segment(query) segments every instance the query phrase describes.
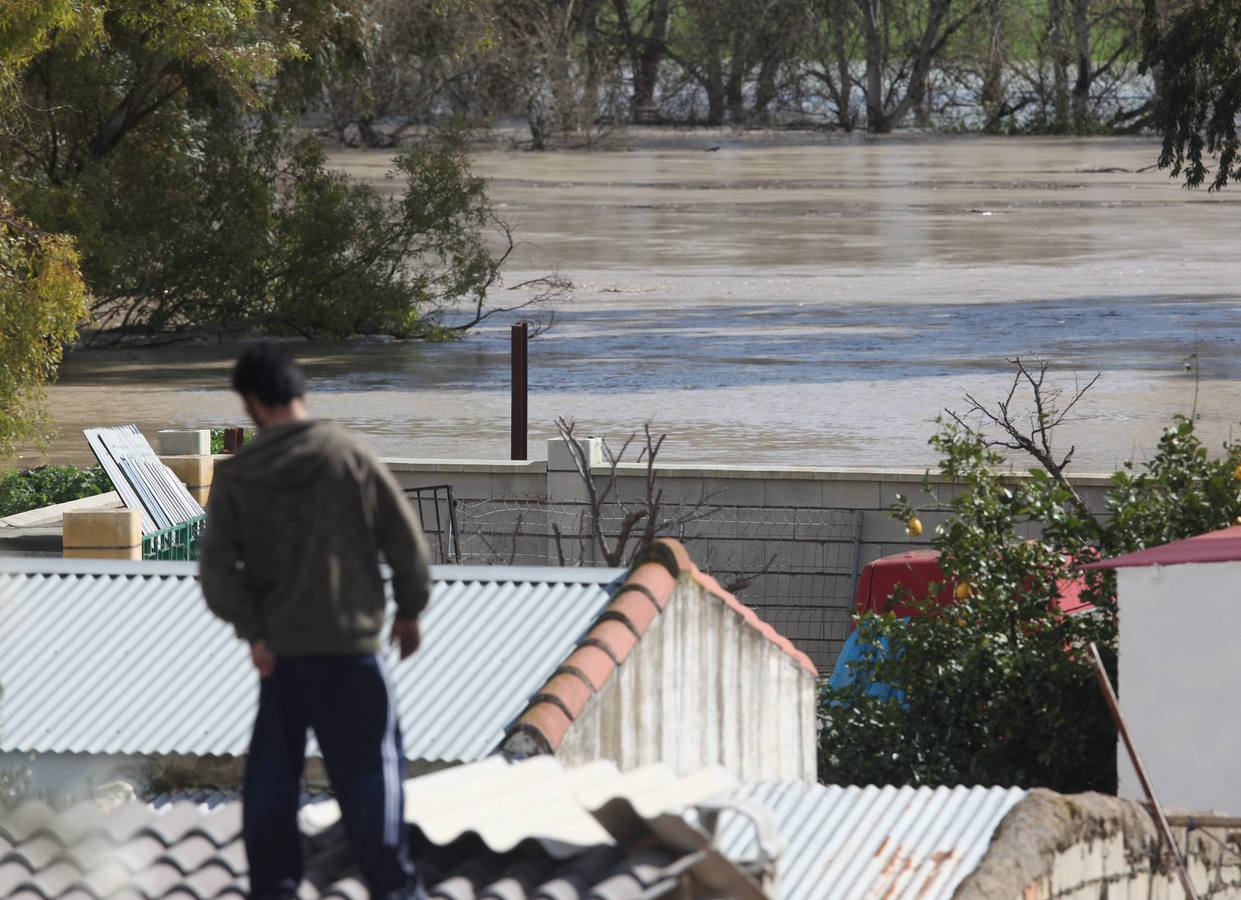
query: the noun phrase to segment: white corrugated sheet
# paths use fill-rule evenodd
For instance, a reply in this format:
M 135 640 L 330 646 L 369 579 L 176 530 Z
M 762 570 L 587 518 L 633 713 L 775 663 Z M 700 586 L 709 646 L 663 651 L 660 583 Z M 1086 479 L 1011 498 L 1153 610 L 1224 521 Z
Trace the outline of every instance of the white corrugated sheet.
M 239 755 L 246 751 L 257 699 L 257 680 L 244 646 L 204 606 L 193 563 L 131 563 L 77 560 L 4 559 L 0 569 L 0 752 Z M 425 648 L 405 663 L 391 659 L 407 758 L 432 761 L 473 761 L 496 749 L 510 724 L 574 648 L 609 601 L 620 570 L 491 567 L 435 567 L 435 590 L 423 619 Z
M 434 844 L 445 846 L 468 834 L 476 835 L 492 852 L 507 853 L 526 840 L 536 840 L 552 857 L 567 858 L 587 847 L 615 843 L 606 826 L 616 818 L 629 825 L 634 815 L 648 823 L 702 802 L 722 799 L 737 786 L 737 780 L 720 767 L 709 767 L 680 777 L 664 765 L 647 766 L 622 773 L 614 763 L 602 760 L 567 768 L 553 756 L 538 756 L 512 763 L 498 756 L 405 781 L 405 818 Z M 303 806 L 300 816 L 303 831 L 314 836 L 339 820 L 339 810 L 334 800 Z
M 1027 793 L 1019 788 L 838 787 L 787 781 L 743 785 L 733 794 L 770 809 L 785 844 L 778 866 L 779 894 L 784 900 L 862 900 L 866 898 L 946 900 L 981 861 L 1001 820 Z M 721 850 L 731 859 L 746 859 L 755 856 L 753 832 L 741 818 L 726 813 L 721 820 Z

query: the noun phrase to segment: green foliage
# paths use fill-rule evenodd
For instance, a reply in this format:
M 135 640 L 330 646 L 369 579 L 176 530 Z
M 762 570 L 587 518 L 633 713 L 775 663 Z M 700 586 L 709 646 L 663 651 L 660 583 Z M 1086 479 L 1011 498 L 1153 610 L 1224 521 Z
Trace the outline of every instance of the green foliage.
M 424 336 L 442 307 L 481 302 L 497 271 L 483 237 L 492 215 L 483 180 L 472 175 L 465 150 L 450 142 L 410 149 L 396 158 L 394 176 L 404 180 L 404 192 L 390 200 L 373 187 L 326 170 L 322 148 L 313 139 L 293 139 L 287 121 L 272 121 L 250 134 L 230 128 L 231 115 L 214 116 L 180 140 L 179 152 L 154 155 L 142 144 L 128 144 L 66 186 L 33 188 L 23 199 L 45 219 L 80 235 L 85 271 L 97 298 L 94 309 L 100 327 L 163 332 L 198 326 L 292 332 L 315 337 L 377 332 L 401 337 Z M 195 210 L 193 215 L 171 214 L 175 210 Z
M 22 108 L 47 110 L 45 116 L 12 115 L 12 126 L 0 132 L 0 181 L 22 213 L 46 229 L 76 236 L 92 294 L 94 326 L 127 334 L 206 328 L 291 332 L 316 337 L 366 333 L 443 337 L 440 314 L 447 306 L 480 309 L 498 270 L 483 237 L 493 218 L 483 179 L 472 176 L 466 151 L 451 139 L 410 150 L 395 160 L 396 197 L 327 170 L 321 146 L 296 132 L 296 114 L 327 72 L 352 61 L 360 29 L 360 6 L 351 0 L 263 3 L 252 0 L 215 0 L 191 5 L 160 0 L 101 0 L 101 32 L 72 41 L 53 29 L 24 29 L 42 42 L 21 68 Z
M 43 466 L 25 471 L 10 471 L 0 474 L 0 518 L 31 510 L 92 496 L 113 490 L 112 482 L 100 466 L 85 469 L 72 466 Z
M 73 339 L 85 311 L 86 293 L 78 268 L 78 256 L 72 240 L 61 235 L 44 233 L 16 214 L 0 194 L 0 456 L 8 455 L 18 441 L 44 438 L 50 429 L 44 402 L 44 386 L 54 378 L 62 356 L 63 345 Z
M 1207 178 L 1212 155 L 1216 158 L 1210 189 L 1218 189 L 1241 176 L 1241 162 L 1238 158 L 1237 116 L 1241 113 L 1241 61 L 1235 44 L 1241 31 L 1241 3 L 1236 0 L 1210 0 L 1183 6 L 1165 20 L 1154 0 L 1147 0 L 1145 35 L 1146 53 L 1143 65 L 1154 72 L 1159 88 L 1155 97 L 1154 126 L 1163 138 L 1159 167 L 1170 168 L 1173 177 L 1184 175 L 1186 187 L 1199 187 Z
M 906 623 L 890 615 L 861 617 L 859 627 L 870 644 L 890 648 L 872 661 L 867 675 L 902 692 L 893 698 L 866 696 L 866 678 L 838 692 L 825 687 L 821 696 L 820 778 L 830 782 L 867 783 L 1042 785 L 1061 791 L 1115 790 L 1115 734 L 1084 651 L 1089 641 L 1097 642 L 1105 656 L 1114 658 L 1116 625 L 1113 577 L 1109 573 L 1081 572 L 1083 562 L 1228 526 L 1241 511 L 1241 492 L 1232 473 L 1241 459 L 1241 448 L 1228 444 L 1222 457 L 1212 458 L 1196 437 L 1191 420 L 1178 418 L 1147 465 L 1116 474 L 1107 498 L 1108 520 L 1080 516 L 1066 487 L 1040 469 L 1018 479 L 1002 472 L 1002 461 L 975 432 L 945 423 L 932 441 L 941 456 L 940 473 L 952 482 L 951 516 L 934 538 L 949 585 L 966 585 L 964 597 L 942 607 L 930 597 L 906 599 L 920 611 Z M 1085 581 L 1083 596 L 1097 606 L 1093 614 L 1067 617 L 1057 609 L 1058 583 L 1078 578 Z M 906 520 L 914 508 L 902 498 L 892 514 Z
M 1241 462 L 1241 442 L 1231 441 L 1224 444 L 1222 455 L 1212 457 L 1195 432 L 1192 419 L 1179 416 L 1164 430 L 1153 459 L 1138 471 L 1132 464 L 1113 476 L 1114 486 L 1108 496 L 1108 511 L 1113 519 L 1100 535 L 1103 555 L 1112 556 L 1231 526 L 1241 517 L 1241 483 L 1235 478 Z
M 225 444 L 224 440 L 225 428 L 213 428 L 210 432 L 210 452 L 216 455 L 225 453 Z M 243 435 L 244 443 L 248 443 L 255 437 L 255 432 L 251 429 L 245 429 Z

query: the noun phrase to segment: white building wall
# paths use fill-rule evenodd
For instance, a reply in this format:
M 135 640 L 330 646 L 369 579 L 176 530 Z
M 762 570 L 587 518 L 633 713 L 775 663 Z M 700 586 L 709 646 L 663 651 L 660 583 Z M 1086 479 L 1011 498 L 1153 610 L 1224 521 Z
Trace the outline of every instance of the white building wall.
M 1119 657 L 1118 690 L 1121 706 L 1161 803 L 1191 810 L 1241 814 L 1241 649 L 1241 562 L 1118 569 Z M 1118 741 L 1119 795 L 1126 799 L 1143 799 L 1142 791 L 1122 743 Z
M 614 760 L 624 770 L 661 762 L 683 775 L 710 765 L 721 765 L 741 780 L 817 779 L 815 681 L 809 672 L 743 620 L 735 610 L 708 594 L 694 578 L 683 575 L 666 610 L 657 617 L 621 667 L 608 680 L 570 728 L 555 756 L 568 766 L 600 759 Z

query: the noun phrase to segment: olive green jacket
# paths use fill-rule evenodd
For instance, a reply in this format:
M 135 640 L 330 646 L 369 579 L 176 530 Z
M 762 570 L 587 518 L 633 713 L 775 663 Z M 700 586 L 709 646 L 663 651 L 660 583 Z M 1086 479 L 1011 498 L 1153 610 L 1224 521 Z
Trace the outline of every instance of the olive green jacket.
M 340 428 L 313 421 L 299 421 L 266 428 L 232 459 L 218 463 L 210 495 L 205 532 L 199 547 L 201 584 L 209 609 L 234 627 L 239 638 L 251 642 L 262 639 L 277 656 L 368 654 L 380 649 L 386 600 L 380 557 L 392 569 L 392 589 L 399 618 L 416 618 L 427 604 L 431 586 L 428 548 L 414 511 L 385 465 Z

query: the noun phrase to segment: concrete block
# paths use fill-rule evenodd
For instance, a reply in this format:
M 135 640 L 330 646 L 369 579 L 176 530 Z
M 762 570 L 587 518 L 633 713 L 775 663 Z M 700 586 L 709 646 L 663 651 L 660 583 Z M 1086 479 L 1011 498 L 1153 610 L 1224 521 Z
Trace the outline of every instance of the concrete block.
M 882 508 L 881 490 L 885 483 L 866 480 L 849 481 L 845 480 L 832 480 L 823 482 L 823 505 L 828 508 L 851 510 L 873 510 Z
M 568 471 L 573 472 L 577 471 L 574 455 L 567 441 L 562 438 L 554 438 L 547 441 L 547 472 Z M 604 460 L 603 453 L 603 442 L 601 438 L 586 437 L 577 439 L 577 443 L 583 450 L 592 466 L 602 465 Z
M 506 499 L 543 500 L 546 492 L 546 476 L 541 474 L 516 474 L 494 473 L 491 478 L 491 499 Z
M 782 507 L 802 507 L 821 508 L 824 504 L 824 483 L 819 481 L 797 479 L 799 480 L 767 480 L 763 481 L 764 491 L 763 502 L 765 506 Z
M 200 505 L 206 505 L 213 480 L 215 458 L 209 455 L 187 455 L 183 456 L 161 456 L 160 459 L 187 488 L 191 494 Z
M 63 541 L 65 558 L 141 559 L 142 540 L 140 512 L 134 510 L 118 510 L 67 512 L 63 518 Z
M 934 496 L 927 494 L 919 481 L 895 482 L 880 482 L 878 509 L 888 511 L 897 501 L 898 495 L 902 495 L 910 502 L 916 506 L 935 505 L 936 498 L 945 502 L 951 499 L 954 489 L 952 485 L 937 483 L 931 485 Z
M 895 520 L 886 512 L 867 513 L 864 522 L 864 534 L 867 541 L 878 541 L 888 543 L 905 543 L 922 546 L 929 545 L 934 536 L 935 527 L 948 519 L 948 514 L 934 511 L 920 511 L 918 515 L 924 529 L 920 538 L 915 542 L 907 532 L 903 522 Z
M 142 559 L 141 544 L 133 548 L 73 548 L 65 547 L 63 551 L 63 559 L 90 559 L 139 561 Z
M 765 505 L 765 484 L 762 480 L 709 478 L 705 480 L 705 491 L 710 498 L 709 504 L 715 506 L 749 506 L 760 507 Z M 695 485 L 695 494 L 701 489 L 701 485 Z
M 162 456 L 206 456 L 211 454 L 211 438 L 210 431 L 206 429 L 197 430 L 160 430 L 157 435 L 157 443 L 158 453 Z

